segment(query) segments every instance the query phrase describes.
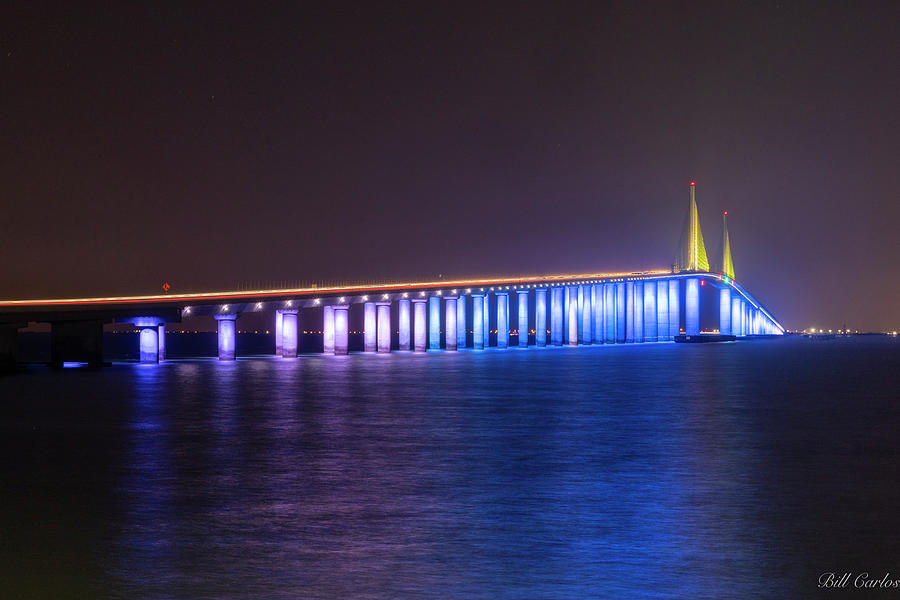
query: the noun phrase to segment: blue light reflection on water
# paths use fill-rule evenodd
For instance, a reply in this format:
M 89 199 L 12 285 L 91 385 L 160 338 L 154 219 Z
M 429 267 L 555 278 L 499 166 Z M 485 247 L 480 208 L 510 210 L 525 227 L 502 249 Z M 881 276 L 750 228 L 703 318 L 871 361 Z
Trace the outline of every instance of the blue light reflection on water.
M 82 559 L 90 586 L 123 597 L 358 598 L 403 597 L 428 598 L 694 598 L 808 596 L 819 570 L 888 567 L 900 546 L 888 532 L 896 529 L 897 485 L 878 477 L 898 469 L 897 412 L 888 386 L 898 383 L 898 344 L 843 342 L 815 345 L 797 339 L 702 346 L 672 344 L 393 355 L 171 361 L 157 366 L 117 365 L 100 373 L 39 371 L 0 381 L 0 391 L 19 391 L 3 404 L 5 440 L 30 439 L 25 423 L 66 434 L 51 464 L 21 455 L 21 471 L 6 467 L 5 508 L 38 494 L 37 522 L 55 504 L 89 517 L 60 525 L 55 543 L 63 548 L 85 538 L 80 528 L 100 531 Z M 55 468 L 78 468 L 84 497 L 66 497 Z M 63 451 L 92 448 L 87 459 L 67 458 Z M 102 435 L 89 435 L 92 419 Z

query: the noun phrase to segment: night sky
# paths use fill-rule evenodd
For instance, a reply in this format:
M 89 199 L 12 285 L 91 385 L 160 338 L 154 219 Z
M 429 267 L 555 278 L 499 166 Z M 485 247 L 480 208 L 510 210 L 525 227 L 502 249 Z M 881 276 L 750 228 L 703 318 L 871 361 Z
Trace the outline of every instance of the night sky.
M 671 266 L 688 200 L 688 182 L 694 177 L 708 253 L 719 247 L 722 210 L 728 209 L 737 279 L 789 328 L 848 326 L 876 330 L 900 327 L 900 125 L 900 50 L 897 2 L 819 3 L 602 4 L 396 3 L 271 5 L 111 6 L 92 9 L 27 2 L 0 9 L 0 298 L 156 293 L 165 280 L 177 291 L 198 291 L 285 280 L 444 277 L 640 270 Z

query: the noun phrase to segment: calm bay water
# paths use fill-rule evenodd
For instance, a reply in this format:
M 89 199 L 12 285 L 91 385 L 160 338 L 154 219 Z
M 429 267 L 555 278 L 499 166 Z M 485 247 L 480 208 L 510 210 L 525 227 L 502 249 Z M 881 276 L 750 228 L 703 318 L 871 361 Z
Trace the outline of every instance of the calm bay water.
M 852 571 L 900 579 L 900 401 L 900 342 L 882 337 L 818 342 L 789 339 L 691 346 L 666 344 L 428 354 L 306 356 L 292 361 L 260 356 L 226 364 L 212 359 L 174 360 L 155 367 L 120 362 L 100 372 L 30 367 L 26 374 L 0 378 L 0 597 L 19 598 L 733 598 L 867 597 L 866 592 L 816 589 L 820 573 Z M 869 591 L 869 597 L 896 596 L 896 589 Z

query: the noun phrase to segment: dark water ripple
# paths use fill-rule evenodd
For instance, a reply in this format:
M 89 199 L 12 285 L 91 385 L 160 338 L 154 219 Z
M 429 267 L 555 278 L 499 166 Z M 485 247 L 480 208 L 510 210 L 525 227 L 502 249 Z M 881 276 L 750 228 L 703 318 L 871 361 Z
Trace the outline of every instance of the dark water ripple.
M 0 474 L 0 596 L 12 598 L 817 598 L 816 580 L 823 571 L 892 571 L 900 579 L 900 435 L 900 343 L 879 338 L 814 342 L 798 339 L 697 346 L 666 344 L 561 349 L 324 357 L 172 361 L 156 367 L 120 363 L 101 372 L 32 368 L 28 374 L 0 379 L 0 436 L 4 457 Z

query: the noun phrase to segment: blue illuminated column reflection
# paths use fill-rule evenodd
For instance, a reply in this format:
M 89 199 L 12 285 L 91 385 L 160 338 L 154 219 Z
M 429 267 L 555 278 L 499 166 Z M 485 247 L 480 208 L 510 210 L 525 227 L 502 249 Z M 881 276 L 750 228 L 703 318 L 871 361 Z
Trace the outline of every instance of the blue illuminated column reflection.
M 483 316 L 484 310 L 484 296 L 481 294 L 472 294 L 473 308 L 473 347 L 476 349 L 482 349 L 485 347 L 484 342 L 484 320 Z
M 456 310 L 457 316 L 456 320 L 457 340 L 457 348 L 465 348 L 467 344 L 466 296 L 461 294 L 460 293 L 456 305 Z
M 332 352 L 336 355 L 344 355 L 348 354 L 349 326 L 349 305 L 332 306 L 331 314 L 332 330 Z
M 440 298 L 437 296 L 433 296 L 428 299 L 429 314 L 427 319 L 429 319 L 428 328 L 429 333 L 428 338 L 428 348 L 435 350 L 440 349 Z
M 140 363 L 157 363 L 159 360 L 159 347 L 158 343 L 159 337 L 157 325 L 141 327 L 139 335 L 139 341 Z
M 592 286 L 582 285 L 580 293 L 583 299 L 581 310 L 581 343 L 588 345 L 592 344 L 593 339 L 592 328 Z
M 375 352 L 377 345 L 377 319 L 376 306 L 374 302 L 364 302 L 364 352 Z
M 165 324 L 160 324 L 158 327 L 158 345 L 159 349 L 158 354 L 158 360 L 161 362 L 166 359 L 166 345 Z
M 656 307 L 657 285 L 655 281 L 645 281 L 643 298 L 644 304 L 644 340 L 648 342 L 654 342 L 658 341 L 657 323 L 657 311 Z
M 445 299 L 445 349 L 449 351 L 456 351 L 458 338 L 457 308 L 458 298 L 449 297 Z
M 219 360 L 226 361 L 235 360 L 236 315 L 233 314 L 229 315 L 217 315 L 214 317 L 217 321 L 218 325 L 218 354 Z
M 296 358 L 298 353 L 298 310 L 287 310 L 282 312 L 282 352 L 281 356 L 287 358 Z
M 523 347 L 528 347 L 529 326 L 528 303 L 528 289 L 517 290 L 517 296 L 518 346 Z
M 391 347 L 391 331 L 390 314 L 391 302 L 376 302 L 377 312 L 377 353 L 390 353 Z
M 615 284 L 615 290 L 616 296 L 615 300 L 616 304 L 616 341 L 619 343 L 624 343 L 626 331 L 625 328 L 625 298 L 626 300 L 625 286 L 624 282 L 619 282 Z
M 282 340 L 283 336 L 282 331 L 283 321 L 282 314 L 282 310 L 275 310 L 275 324 L 274 328 L 275 332 L 275 352 L 276 356 L 282 356 Z
M 550 315 L 550 336 L 551 344 L 555 346 L 562 346 L 563 336 L 563 310 L 564 292 L 563 288 L 557 286 L 550 289 L 551 298 Z
M 724 287 L 720 289 L 719 296 L 719 329 L 721 335 L 731 335 L 731 291 L 729 287 Z
M 606 343 L 614 343 L 616 340 L 616 331 L 615 284 L 611 283 L 604 283 L 604 303 L 605 307 L 604 316 Z
M 507 292 L 496 293 L 497 305 L 497 347 L 504 349 L 508 347 L 509 333 L 509 296 Z
M 334 306 L 325 306 L 323 309 L 323 343 L 324 353 L 329 354 L 335 354 L 334 323 Z
M 535 288 L 535 342 L 536 346 L 542 347 L 546 346 L 547 338 L 547 288 Z
M 659 341 L 664 341 L 668 339 L 668 288 L 667 281 L 663 280 L 657 282 L 657 336 Z
M 411 316 L 410 311 L 410 301 L 407 299 L 400 299 L 398 302 L 398 324 L 399 334 L 398 338 L 399 348 L 402 351 L 410 351 L 410 320 Z
M 669 316 L 668 320 L 669 330 L 669 339 L 674 340 L 675 336 L 679 335 L 680 331 L 680 285 L 677 279 L 668 280 L 668 302 Z
M 567 286 L 569 302 L 567 303 L 568 307 L 568 313 L 566 321 L 567 335 L 567 341 L 570 346 L 576 346 L 578 343 L 578 312 L 577 287 Z
M 592 338 L 594 343 L 602 343 L 604 338 L 603 317 L 603 289 L 601 284 L 594 284 L 592 287 Z
M 644 313 L 644 304 L 643 300 L 644 294 L 644 281 L 635 282 L 634 297 L 634 334 L 635 342 L 641 342 L 645 341 Z
M 685 280 L 685 331 L 686 335 L 698 335 L 700 331 L 699 292 L 699 278 L 689 278 Z
M 426 308 L 426 300 L 422 298 L 412 300 L 413 314 L 413 320 L 414 352 L 425 352 L 427 347 Z

